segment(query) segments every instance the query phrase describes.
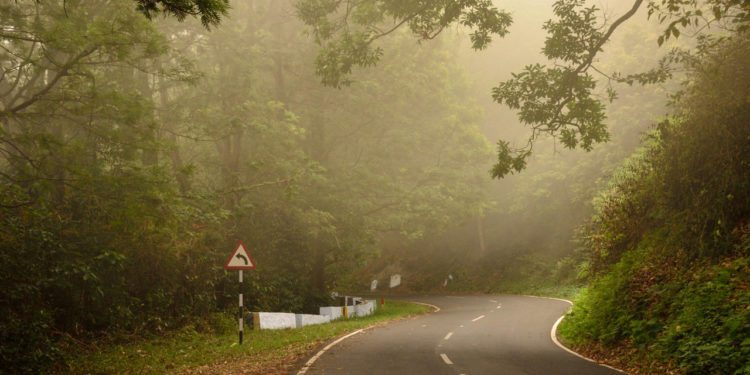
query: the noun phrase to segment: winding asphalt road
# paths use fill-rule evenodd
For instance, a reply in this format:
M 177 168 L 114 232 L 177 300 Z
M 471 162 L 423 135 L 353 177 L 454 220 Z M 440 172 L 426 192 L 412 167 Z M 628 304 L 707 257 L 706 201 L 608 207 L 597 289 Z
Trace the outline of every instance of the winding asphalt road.
M 396 322 L 354 335 L 327 350 L 307 370 L 306 374 L 400 374 L 419 375 L 434 374 L 457 375 L 501 374 L 506 375 L 531 374 L 611 375 L 619 372 L 585 360 L 565 351 L 553 342 L 550 335 L 551 328 L 561 315 L 570 307 L 565 301 L 522 296 L 506 296 L 454 296 L 413 298 L 409 300 L 433 304 L 441 310 L 415 318 Z

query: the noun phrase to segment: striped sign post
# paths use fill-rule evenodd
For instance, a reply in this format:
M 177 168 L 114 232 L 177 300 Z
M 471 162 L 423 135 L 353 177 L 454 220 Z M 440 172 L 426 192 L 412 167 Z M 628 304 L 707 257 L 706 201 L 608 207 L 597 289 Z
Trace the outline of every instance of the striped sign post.
M 239 304 L 238 323 L 238 328 L 239 344 L 242 344 L 243 340 L 244 322 L 244 305 L 242 289 L 243 279 L 243 270 L 255 270 L 255 262 L 249 252 L 241 241 L 238 241 L 238 244 L 236 248 L 230 255 L 225 262 L 224 269 L 229 270 L 239 270 L 239 296 L 238 300 Z

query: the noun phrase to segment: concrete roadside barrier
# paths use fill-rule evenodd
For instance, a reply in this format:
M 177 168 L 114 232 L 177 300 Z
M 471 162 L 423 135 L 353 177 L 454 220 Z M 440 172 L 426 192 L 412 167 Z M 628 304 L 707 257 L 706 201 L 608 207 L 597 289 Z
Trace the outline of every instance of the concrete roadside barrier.
M 376 306 L 376 300 L 368 300 L 365 302 L 354 306 L 355 316 L 361 317 L 370 315 L 374 313 Z
M 331 321 L 342 318 L 359 317 L 367 316 L 373 314 L 377 306 L 376 300 L 360 300 L 361 303 L 343 306 L 328 306 L 320 308 L 320 315 L 326 315 L 331 317 Z
M 330 320 L 334 320 L 339 319 L 343 317 L 343 306 L 327 306 L 325 307 L 320 307 L 319 310 L 320 315 L 330 316 Z
M 296 327 L 299 328 L 304 326 L 311 325 L 328 323 L 332 320 L 330 317 L 325 315 L 303 314 L 296 314 L 295 319 L 296 317 Z
M 374 313 L 377 306 L 377 300 L 365 300 L 357 297 L 357 303 L 352 305 L 340 306 L 327 306 L 319 308 L 320 315 L 310 314 L 301 314 L 278 312 L 253 312 L 249 323 L 253 329 L 275 329 L 300 328 L 309 325 L 329 323 L 331 321 L 343 318 L 368 316 Z
M 298 328 L 309 325 L 329 323 L 331 320 L 330 316 L 309 314 L 300 314 L 276 312 L 252 312 L 252 329 L 277 329 Z
M 273 329 L 296 328 L 296 314 L 292 313 L 268 312 L 253 312 L 253 329 Z

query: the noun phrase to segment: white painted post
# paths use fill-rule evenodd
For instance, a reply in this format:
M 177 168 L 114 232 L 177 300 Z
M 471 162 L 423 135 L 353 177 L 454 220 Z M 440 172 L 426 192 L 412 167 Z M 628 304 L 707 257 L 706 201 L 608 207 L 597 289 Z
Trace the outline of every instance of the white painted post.
M 243 271 L 255 269 L 255 265 L 250 254 L 240 240 L 238 244 L 234 251 L 227 259 L 224 265 L 224 270 L 235 270 L 239 271 L 238 300 L 238 328 L 239 344 L 243 343 L 244 319 L 243 283 Z
M 349 310 L 348 309 L 348 299 L 349 297 L 345 295 L 344 298 L 344 305 L 342 310 L 342 314 L 344 318 L 348 319 L 350 314 Z
M 239 324 L 239 344 L 242 344 L 243 340 L 243 314 L 244 316 L 242 287 L 243 277 L 243 270 L 239 270 L 239 316 L 238 320 Z

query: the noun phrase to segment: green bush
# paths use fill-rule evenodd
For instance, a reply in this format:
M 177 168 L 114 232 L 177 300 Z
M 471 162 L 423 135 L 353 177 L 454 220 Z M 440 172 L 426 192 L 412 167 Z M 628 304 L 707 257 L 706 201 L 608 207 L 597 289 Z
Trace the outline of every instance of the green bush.
M 22 316 L 17 316 L 15 312 L 10 312 L 6 310 L 4 317 L 0 322 L 0 340 L 3 344 L 0 348 L 0 372 L 16 374 L 35 374 L 42 373 L 48 368 L 61 359 L 61 354 L 56 345 L 52 330 L 53 326 L 50 314 L 46 311 L 24 311 Z
M 720 373 L 733 373 L 746 374 L 750 369 L 750 305 L 750 261 L 746 258 L 741 258 L 732 262 L 715 266 L 701 273 L 680 292 L 673 305 L 675 313 L 659 342 L 664 351 L 672 356 L 681 368 L 691 374 Z
M 581 236 L 593 280 L 561 327 L 561 335 L 574 344 L 597 343 L 606 347 L 624 345 L 637 349 L 647 360 L 670 364 L 688 374 L 750 374 L 750 257 L 748 241 L 750 234 L 750 177 L 750 66 L 750 36 L 740 35 L 734 38 L 717 41 L 702 40 L 702 56 L 681 56 L 691 74 L 684 90 L 677 98 L 674 115 L 659 125 L 646 146 L 626 164 L 597 202 L 597 214 Z

